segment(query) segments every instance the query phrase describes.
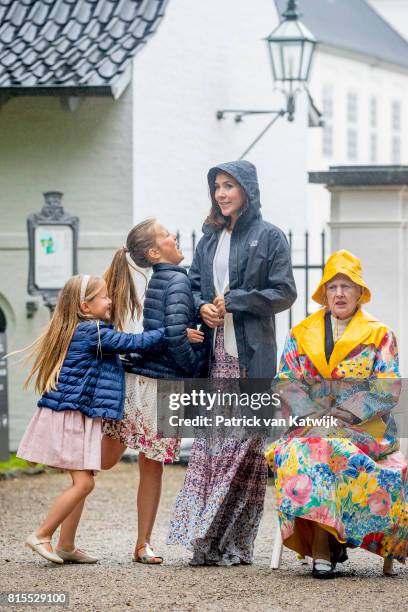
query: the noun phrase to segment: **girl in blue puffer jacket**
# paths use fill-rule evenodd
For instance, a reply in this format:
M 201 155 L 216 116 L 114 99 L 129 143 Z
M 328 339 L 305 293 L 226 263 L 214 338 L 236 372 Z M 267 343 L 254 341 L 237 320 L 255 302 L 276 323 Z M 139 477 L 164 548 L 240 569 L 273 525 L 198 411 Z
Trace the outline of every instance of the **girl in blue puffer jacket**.
M 94 473 L 101 469 L 101 427 L 102 417 L 118 420 L 122 418 L 124 401 L 124 375 L 118 354 L 133 353 L 160 347 L 163 342 L 163 329 L 139 334 L 118 333 L 111 324 L 111 303 L 105 281 L 98 277 L 84 275 L 71 278 L 62 289 L 52 319 L 44 332 L 32 347 L 31 355 L 36 359 L 25 385 L 36 377 L 36 390 L 41 394 L 37 409 L 20 443 L 17 456 L 26 460 L 68 470 L 73 484 L 56 499 L 43 523 L 26 539 L 26 545 L 46 559 L 55 563 L 73 562 L 82 563 L 95 563 L 97 559 L 75 547 L 75 535 L 86 497 L 94 488 Z M 61 524 L 61 528 L 58 545 L 54 551 L 51 544 L 53 534 Z M 140 305 L 134 292 L 132 299 L 136 307 Z
M 138 450 L 140 479 L 137 497 L 138 523 L 138 534 L 133 559 L 139 563 L 159 564 L 164 560 L 151 548 L 151 537 L 160 498 L 163 463 L 170 463 L 178 458 L 180 443 L 178 438 L 163 438 L 157 430 L 157 378 L 173 379 L 200 376 L 200 366 L 205 359 L 205 348 L 202 343 L 203 333 L 193 329 L 195 322 L 195 312 L 192 292 L 186 269 L 180 266 L 183 254 L 178 247 L 176 237 L 155 219 L 147 219 L 134 227 L 128 234 L 125 246 L 117 251 L 110 267 L 105 276 L 109 292 L 112 298 L 112 320 L 118 328 L 122 329 L 129 311 L 128 302 L 134 289 L 131 271 L 135 263 L 140 269 L 152 267 L 153 272 L 148 285 L 143 308 L 143 326 L 145 330 L 153 330 L 161 327 L 165 328 L 166 348 L 155 355 L 146 353 L 142 361 L 131 354 L 124 360 L 126 388 L 124 417 L 121 423 L 105 419 L 103 424 L 102 457 L 102 469 L 108 469 L 114 465 L 127 447 Z

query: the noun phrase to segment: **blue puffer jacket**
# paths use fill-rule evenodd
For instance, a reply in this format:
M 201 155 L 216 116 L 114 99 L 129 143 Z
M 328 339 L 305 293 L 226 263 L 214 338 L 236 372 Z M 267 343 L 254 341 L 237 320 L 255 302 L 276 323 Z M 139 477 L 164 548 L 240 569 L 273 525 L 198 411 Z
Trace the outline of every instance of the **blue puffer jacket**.
M 178 378 L 199 376 L 200 368 L 203 364 L 202 355 L 203 350 L 200 344 L 189 344 L 186 332 L 187 327 L 194 327 L 194 305 L 189 278 L 184 268 L 173 264 L 161 263 L 153 266 L 153 273 L 148 286 L 144 303 L 144 313 L 143 326 L 145 330 L 153 330 L 164 327 L 165 331 L 166 347 L 162 353 L 154 355 L 145 352 L 142 359 L 135 354 L 125 357 L 123 363 L 126 371 L 154 378 Z
M 65 410 L 78 410 L 89 417 L 101 417 L 118 420 L 123 417 L 124 393 L 124 374 L 119 355 L 137 351 L 145 352 L 164 346 L 164 329 L 138 334 L 119 333 L 111 325 L 101 321 L 88 321 L 78 324 L 71 341 L 60 373 L 56 389 L 45 393 L 38 402 L 38 406 L 60 411 Z

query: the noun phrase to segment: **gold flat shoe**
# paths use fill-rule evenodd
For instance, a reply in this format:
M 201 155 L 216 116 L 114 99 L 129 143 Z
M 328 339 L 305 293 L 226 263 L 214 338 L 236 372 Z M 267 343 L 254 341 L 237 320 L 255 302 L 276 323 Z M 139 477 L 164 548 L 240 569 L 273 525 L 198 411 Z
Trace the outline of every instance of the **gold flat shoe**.
M 147 564 L 158 565 L 163 563 L 163 557 L 156 555 L 151 547 L 147 542 L 137 547 L 136 552 L 136 556 L 132 558 L 133 561 L 138 563 Z M 145 555 L 139 555 L 139 551 L 145 548 Z

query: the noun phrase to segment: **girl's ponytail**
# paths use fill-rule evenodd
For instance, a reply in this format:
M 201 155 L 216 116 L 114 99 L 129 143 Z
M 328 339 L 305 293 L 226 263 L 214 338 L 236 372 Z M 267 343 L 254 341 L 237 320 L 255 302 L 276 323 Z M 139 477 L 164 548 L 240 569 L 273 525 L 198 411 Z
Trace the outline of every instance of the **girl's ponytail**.
M 157 222 L 155 218 L 149 218 L 134 226 L 126 238 L 126 245 L 117 251 L 110 266 L 104 275 L 108 293 L 112 301 L 111 314 L 111 321 L 119 330 L 123 330 L 125 322 L 129 314 L 134 320 L 135 311 L 139 319 L 142 309 L 130 269 L 130 267 L 142 274 L 144 274 L 131 265 L 127 258 L 127 252 L 135 264 L 140 268 L 149 268 L 151 263 L 148 257 L 148 251 L 156 245 L 156 234 L 155 227 Z
M 107 287 L 108 294 L 112 301 L 111 312 L 111 321 L 117 329 L 123 331 L 126 319 L 129 313 L 133 321 L 136 314 L 139 319 L 142 311 L 141 305 L 132 276 L 126 254 L 127 250 L 125 247 L 118 249 L 113 258 L 111 265 L 105 273 L 104 277 Z

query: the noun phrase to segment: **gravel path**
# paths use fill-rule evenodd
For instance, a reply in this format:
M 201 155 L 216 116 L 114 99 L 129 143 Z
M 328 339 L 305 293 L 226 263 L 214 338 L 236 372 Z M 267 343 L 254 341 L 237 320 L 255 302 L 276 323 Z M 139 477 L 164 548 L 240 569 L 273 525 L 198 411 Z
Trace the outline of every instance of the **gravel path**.
M 381 559 L 362 551 L 351 551 L 341 577 L 332 581 L 315 581 L 310 576 L 310 567 L 301 566 L 291 551 L 285 551 L 280 571 L 269 570 L 269 562 L 276 519 L 272 510 L 273 486 L 268 487 L 265 512 L 256 544 L 254 565 L 225 568 L 193 568 L 188 565 L 189 553 L 177 547 L 166 547 L 165 538 L 173 501 L 183 481 L 185 469 L 179 466 L 166 466 L 162 501 L 154 537 L 155 548 L 165 555 L 165 565 L 158 567 L 149 567 L 130 562 L 135 534 L 134 505 L 138 469 L 136 464 L 121 463 L 109 472 L 98 475 L 97 485 L 88 502 L 79 533 L 78 545 L 101 556 L 98 565 L 84 566 L 74 565 L 56 566 L 43 561 L 21 543 L 38 523 L 49 505 L 50 501 L 68 482 L 67 475 L 59 473 L 45 474 L 0 482 L 1 510 L 0 514 L 1 536 L 0 591 L 67 591 L 70 595 L 69 609 L 84 611 L 124 610 L 131 609 L 149 612 L 172 610 L 177 611 L 276 611 L 300 608 L 304 611 L 323 609 L 360 612 L 377 610 L 404 609 L 408 600 L 408 568 L 398 565 L 398 577 L 386 578 L 381 575 Z M 39 610 L 64 610 L 57 606 L 42 606 Z M 6 607 L 1 609 L 35 609 L 32 607 Z

